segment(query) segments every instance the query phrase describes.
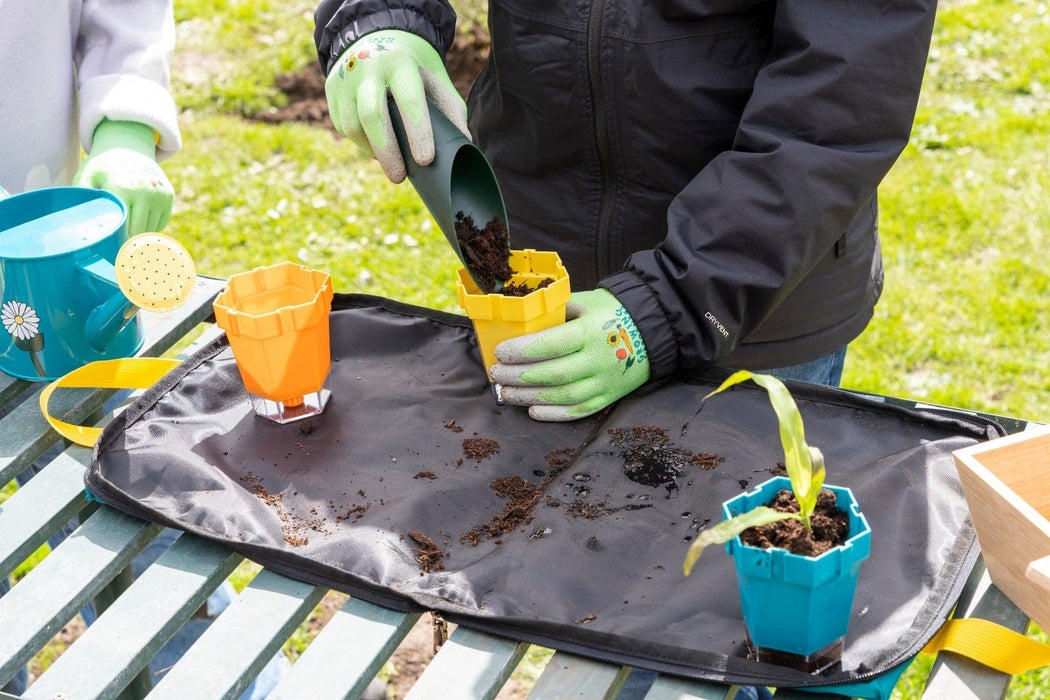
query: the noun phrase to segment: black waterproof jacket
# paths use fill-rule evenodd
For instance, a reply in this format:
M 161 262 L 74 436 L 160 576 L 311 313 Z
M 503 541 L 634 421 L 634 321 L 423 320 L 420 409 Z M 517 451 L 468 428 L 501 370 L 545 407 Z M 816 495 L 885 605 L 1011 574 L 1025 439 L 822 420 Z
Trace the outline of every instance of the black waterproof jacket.
M 698 369 L 711 365 L 766 369 L 805 362 L 837 350 L 858 335 L 869 322 L 883 283 L 878 237 L 876 188 L 908 142 L 931 38 L 937 0 L 490 0 L 491 54 L 467 100 L 471 133 L 495 170 L 507 206 L 512 247 L 558 251 L 576 290 L 604 286 L 619 298 L 640 328 L 656 379 L 679 368 Z M 323 0 L 315 15 L 318 54 L 325 73 L 353 40 L 378 29 L 403 29 L 424 37 L 444 56 L 454 36 L 455 14 L 445 0 Z

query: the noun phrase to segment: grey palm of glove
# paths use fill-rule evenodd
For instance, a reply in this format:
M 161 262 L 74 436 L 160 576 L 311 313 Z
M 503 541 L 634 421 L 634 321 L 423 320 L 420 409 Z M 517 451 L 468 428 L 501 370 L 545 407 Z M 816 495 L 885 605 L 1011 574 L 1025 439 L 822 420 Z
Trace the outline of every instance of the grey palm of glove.
M 434 138 L 427 106 L 428 99 L 458 128 L 469 137 L 465 103 L 456 90 L 439 54 L 427 41 L 409 32 L 397 30 L 383 30 L 368 34 L 354 42 L 338 59 L 327 78 L 325 88 L 331 118 L 336 129 L 363 150 L 373 154 L 390 180 L 396 184 L 405 180 L 407 172 L 396 138 L 389 111 L 389 97 L 397 104 L 413 159 L 420 165 L 427 165 L 433 161 L 435 154 Z

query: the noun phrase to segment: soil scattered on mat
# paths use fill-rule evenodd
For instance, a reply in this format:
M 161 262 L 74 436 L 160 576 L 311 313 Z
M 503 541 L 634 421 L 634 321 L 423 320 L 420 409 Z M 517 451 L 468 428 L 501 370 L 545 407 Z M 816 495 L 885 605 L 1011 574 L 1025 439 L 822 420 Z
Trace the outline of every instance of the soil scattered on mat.
M 645 486 L 656 487 L 664 486 L 668 498 L 679 489 L 678 479 L 685 474 L 687 464 L 705 470 L 712 470 L 725 459 L 712 453 L 693 453 L 673 446 L 665 429 L 655 426 L 637 426 L 629 428 L 613 428 L 608 431 L 613 445 L 621 449 L 620 456 L 623 461 L 623 470 L 628 479 Z
M 314 518 L 304 518 L 284 507 L 283 503 L 284 493 L 270 494 L 263 485 L 261 478 L 249 471 L 245 476 L 239 478 L 252 490 L 256 497 L 275 510 L 279 520 L 284 540 L 293 547 L 305 546 L 309 541 L 307 535 L 310 531 L 325 535 L 331 534 L 324 517 Z
M 478 228 L 472 216 L 461 211 L 456 213 L 454 223 L 457 240 L 467 266 L 479 288 L 486 295 L 494 291 L 497 280 L 504 281 L 509 280 L 513 273 L 509 265 L 509 234 L 504 222 L 494 216 L 482 229 Z
M 500 448 L 500 444 L 495 440 L 487 438 L 475 438 L 466 438 L 462 444 L 464 456 L 479 461 L 499 452 Z
M 490 483 L 490 487 L 500 498 L 508 501 L 504 508 L 485 524 L 479 525 L 460 536 L 461 542 L 475 546 L 483 539 L 493 539 L 509 533 L 532 520 L 534 508 L 539 502 L 543 492 L 540 487 L 516 475 L 496 478 Z
M 824 488 L 818 496 L 817 505 L 811 517 L 811 531 L 807 532 L 802 523 L 796 520 L 786 520 L 745 530 L 740 536 L 742 542 L 747 545 L 762 548 L 777 547 L 801 556 L 817 556 L 836 546 L 843 544 L 849 537 L 849 515 L 837 506 L 836 493 Z M 790 489 L 782 489 L 768 506 L 782 512 L 799 512 L 798 503 Z
M 436 544 L 435 541 L 426 535 L 417 531 L 410 530 L 407 535 L 418 545 L 415 559 L 421 566 L 420 575 L 432 572 L 441 571 L 445 568 L 442 560 L 445 555 Z
M 355 522 L 362 518 L 368 511 L 371 504 L 352 504 L 348 506 L 338 504 L 329 499 L 326 516 L 316 507 L 310 509 L 309 513 L 311 517 L 300 515 L 298 511 L 287 509 L 284 504 L 284 491 L 270 494 L 263 484 L 262 478 L 251 472 L 240 478 L 257 497 L 276 512 L 285 541 L 293 547 L 300 547 L 309 544 L 309 534 L 314 533 L 324 536 L 331 535 L 332 531 L 329 526 L 330 520 L 337 525 L 346 521 Z M 358 495 L 364 498 L 364 491 L 358 491 Z
M 678 479 L 686 473 L 688 466 L 710 471 L 725 459 L 712 453 L 695 453 L 675 447 L 664 429 L 656 426 L 636 426 L 629 428 L 614 428 L 609 430 L 613 445 L 622 449 L 620 455 L 624 462 L 624 474 L 634 482 L 649 486 L 666 488 L 669 499 L 678 486 Z M 541 479 L 538 485 L 516 476 L 499 478 L 491 482 L 490 488 L 503 498 L 510 499 L 506 507 L 485 524 L 477 526 L 462 535 L 460 541 L 473 546 L 483 539 L 495 539 L 531 522 L 536 507 L 549 487 L 561 476 L 573 461 L 578 448 L 569 447 L 549 451 L 545 457 L 548 469 L 534 471 Z M 571 517 L 592 520 L 611 513 L 644 509 L 654 507 L 649 503 L 635 503 L 612 505 L 603 500 L 588 501 L 590 475 L 582 473 L 574 477 L 574 497 L 566 504 L 551 496 L 546 495 L 546 504 L 552 507 L 564 506 Z M 484 438 L 471 438 L 483 441 L 475 446 L 484 444 Z M 467 455 L 467 444 L 464 440 L 464 450 Z

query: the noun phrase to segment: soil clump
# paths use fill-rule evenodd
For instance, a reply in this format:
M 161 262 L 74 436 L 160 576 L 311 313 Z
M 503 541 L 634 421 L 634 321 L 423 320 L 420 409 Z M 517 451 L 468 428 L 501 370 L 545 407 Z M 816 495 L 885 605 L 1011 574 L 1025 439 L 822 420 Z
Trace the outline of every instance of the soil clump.
M 624 474 L 632 481 L 650 487 L 665 487 L 668 499 L 679 488 L 678 481 L 685 473 L 687 464 L 705 470 L 712 470 L 725 459 L 712 453 L 693 453 L 673 446 L 665 429 L 655 426 L 636 426 L 629 428 L 613 428 L 608 431 L 613 445 L 621 449 L 620 456 L 623 461 Z
M 445 555 L 432 538 L 418 531 L 410 530 L 407 534 L 417 545 L 417 551 L 415 559 L 421 566 L 420 574 L 422 575 L 433 572 L 441 571 L 445 568 L 442 560 Z
M 496 478 L 490 483 L 490 487 L 499 497 L 508 501 L 504 508 L 486 523 L 475 527 L 460 536 L 461 542 L 475 546 L 483 539 L 494 539 L 513 531 L 522 525 L 528 524 L 532 519 L 535 506 L 539 503 L 543 490 L 538 486 L 516 475 Z
M 799 556 L 817 556 L 848 540 L 850 527 L 848 514 L 837 506 L 836 493 L 824 488 L 818 496 L 817 505 L 811 517 L 811 530 L 807 531 L 801 522 L 792 519 L 747 529 L 740 536 L 741 541 L 747 545 L 762 548 L 779 547 Z M 782 489 L 768 506 L 780 512 L 799 512 L 799 505 L 793 493 L 787 489 Z
M 547 277 L 542 280 L 534 287 L 529 287 L 527 283 L 523 282 L 519 283 L 507 283 L 500 289 L 499 293 L 505 296 L 516 297 L 523 297 L 532 292 L 549 286 L 554 282 L 553 278 Z
M 500 448 L 500 444 L 494 439 L 474 437 L 463 440 L 462 446 L 464 455 L 468 458 L 479 461 L 499 452 Z

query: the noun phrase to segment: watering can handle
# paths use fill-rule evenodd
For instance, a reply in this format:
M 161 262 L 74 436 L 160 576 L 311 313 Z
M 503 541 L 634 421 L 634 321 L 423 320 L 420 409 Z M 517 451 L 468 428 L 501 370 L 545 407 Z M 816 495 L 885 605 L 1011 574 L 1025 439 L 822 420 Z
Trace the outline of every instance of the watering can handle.
M 101 428 L 76 425 L 62 421 L 52 416 L 48 409 L 48 402 L 56 388 L 94 388 L 143 389 L 151 387 L 166 374 L 180 364 L 178 360 L 159 358 L 148 358 L 140 357 L 97 361 L 86 364 L 49 384 L 39 395 L 39 404 L 44 417 L 55 431 L 67 439 L 79 445 L 89 447 L 93 446 L 102 432 Z

